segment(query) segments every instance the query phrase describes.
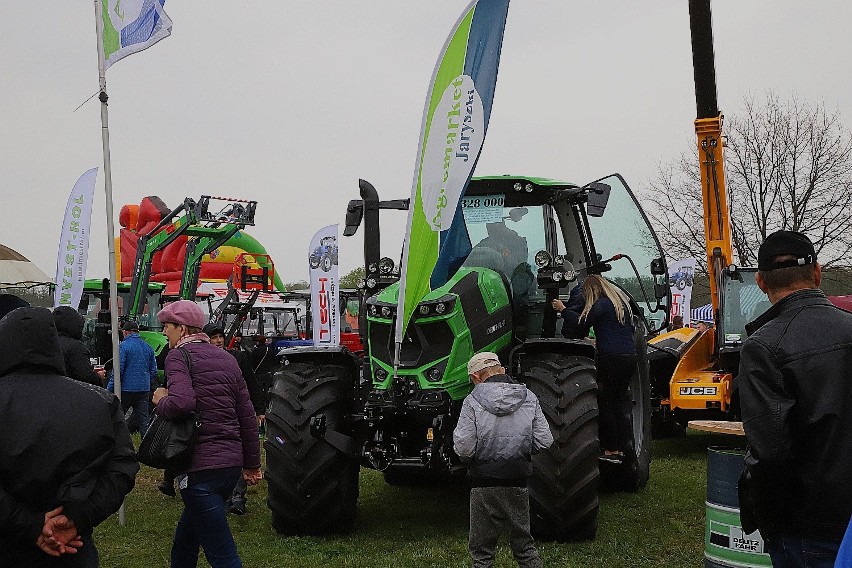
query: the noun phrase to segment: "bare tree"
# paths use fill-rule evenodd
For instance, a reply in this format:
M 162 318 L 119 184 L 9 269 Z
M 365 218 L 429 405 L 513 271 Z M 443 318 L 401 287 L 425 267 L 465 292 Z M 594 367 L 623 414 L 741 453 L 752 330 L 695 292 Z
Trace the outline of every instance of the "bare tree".
M 852 264 L 847 258 L 852 247 L 852 136 L 844 127 L 837 112 L 828 113 L 822 104 L 811 105 L 792 98 L 784 103 L 773 93 L 768 93 L 760 104 L 747 97 L 742 112 L 727 118 L 725 125 L 726 147 L 726 178 L 731 214 L 733 247 L 737 263 L 745 266 L 755 265 L 758 246 L 768 234 L 780 229 L 796 230 L 807 234 L 815 244 L 820 262 L 825 266 Z M 695 257 L 706 272 L 703 212 L 697 151 L 693 149 L 673 162 L 663 165 L 642 195 L 644 205 L 657 230 L 670 258 Z

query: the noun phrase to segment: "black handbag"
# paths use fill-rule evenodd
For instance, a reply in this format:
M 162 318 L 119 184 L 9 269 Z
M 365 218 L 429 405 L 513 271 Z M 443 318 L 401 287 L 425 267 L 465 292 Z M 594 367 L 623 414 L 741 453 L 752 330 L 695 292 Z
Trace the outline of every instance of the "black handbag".
M 138 459 L 141 463 L 155 468 L 172 470 L 179 472 L 188 468 L 191 462 L 194 447 L 200 426 L 200 416 L 195 413 L 175 419 L 168 419 L 156 414 L 156 409 L 153 418 L 138 450 Z M 180 350 L 187 364 L 191 378 L 192 369 L 191 360 L 188 351 L 181 347 Z

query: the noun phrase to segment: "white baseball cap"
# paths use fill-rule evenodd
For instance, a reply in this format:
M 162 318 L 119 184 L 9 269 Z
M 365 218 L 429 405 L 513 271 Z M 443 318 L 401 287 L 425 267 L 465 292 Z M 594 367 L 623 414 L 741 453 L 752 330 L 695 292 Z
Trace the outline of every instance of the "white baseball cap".
M 474 355 L 467 364 L 467 370 L 469 375 L 475 373 L 492 366 L 500 366 L 501 364 L 497 355 L 492 352 L 482 352 Z

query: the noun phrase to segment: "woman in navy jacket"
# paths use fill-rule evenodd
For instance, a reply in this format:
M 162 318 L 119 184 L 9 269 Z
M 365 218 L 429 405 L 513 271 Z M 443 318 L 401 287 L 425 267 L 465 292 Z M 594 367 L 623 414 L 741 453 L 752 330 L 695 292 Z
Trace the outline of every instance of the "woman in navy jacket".
M 631 406 L 629 391 L 630 381 L 637 367 L 637 358 L 631 312 L 627 296 L 613 284 L 599 275 L 589 275 L 582 284 L 572 290 L 568 306 L 558 299 L 552 301 L 553 308 L 561 313 L 563 320 L 562 334 L 567 337 L 586 337 L 590 329 L 594 329 L 596 344 L 596 361 L 600 418 L 600 439 L 603 452 L 602 459 L 618 462 L 624 459 L 625 452 L 633 451 L 629 444 L 632 439 Z

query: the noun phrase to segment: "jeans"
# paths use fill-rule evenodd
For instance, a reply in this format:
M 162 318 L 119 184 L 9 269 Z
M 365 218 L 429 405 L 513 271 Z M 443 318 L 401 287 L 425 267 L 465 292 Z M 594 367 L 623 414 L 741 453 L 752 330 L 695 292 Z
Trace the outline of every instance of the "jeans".
M 184 505 L 184 509 L 176 529 L 171 554 L 171 568 L 193 568 L 197 566 L 199 547 L 203 549 L 206 559 L 212 568 L 241 568 L 242 564 L 237 552 L 236 546 L 227 521 L 226 501 L 231 495 L 240 473 L 232 470 L 220 470 L 220 476 L 213 471 L 204 472 L 206 480 L 194 483 L 190 474 L 188 487 L 184 487 L 182 482 L 180 491 Z
M 789 533 L 783 533 L 766 540 L 766 550 L 771 557 L 773 568 L 834 568 L 840 542 L 828 540 L 822 540 L 804 537 Z
M 121 393 L 122 407 L 125 415 L 132 406 L 133 410 L 128 428 L 132 433 L 133 429 L 131 425 L 136 424 L 141 436 L 144 437 L 150 423 L 149 413 L 151 394 L 149 391 L 141 392 L 134 392 L 130 391 Z

